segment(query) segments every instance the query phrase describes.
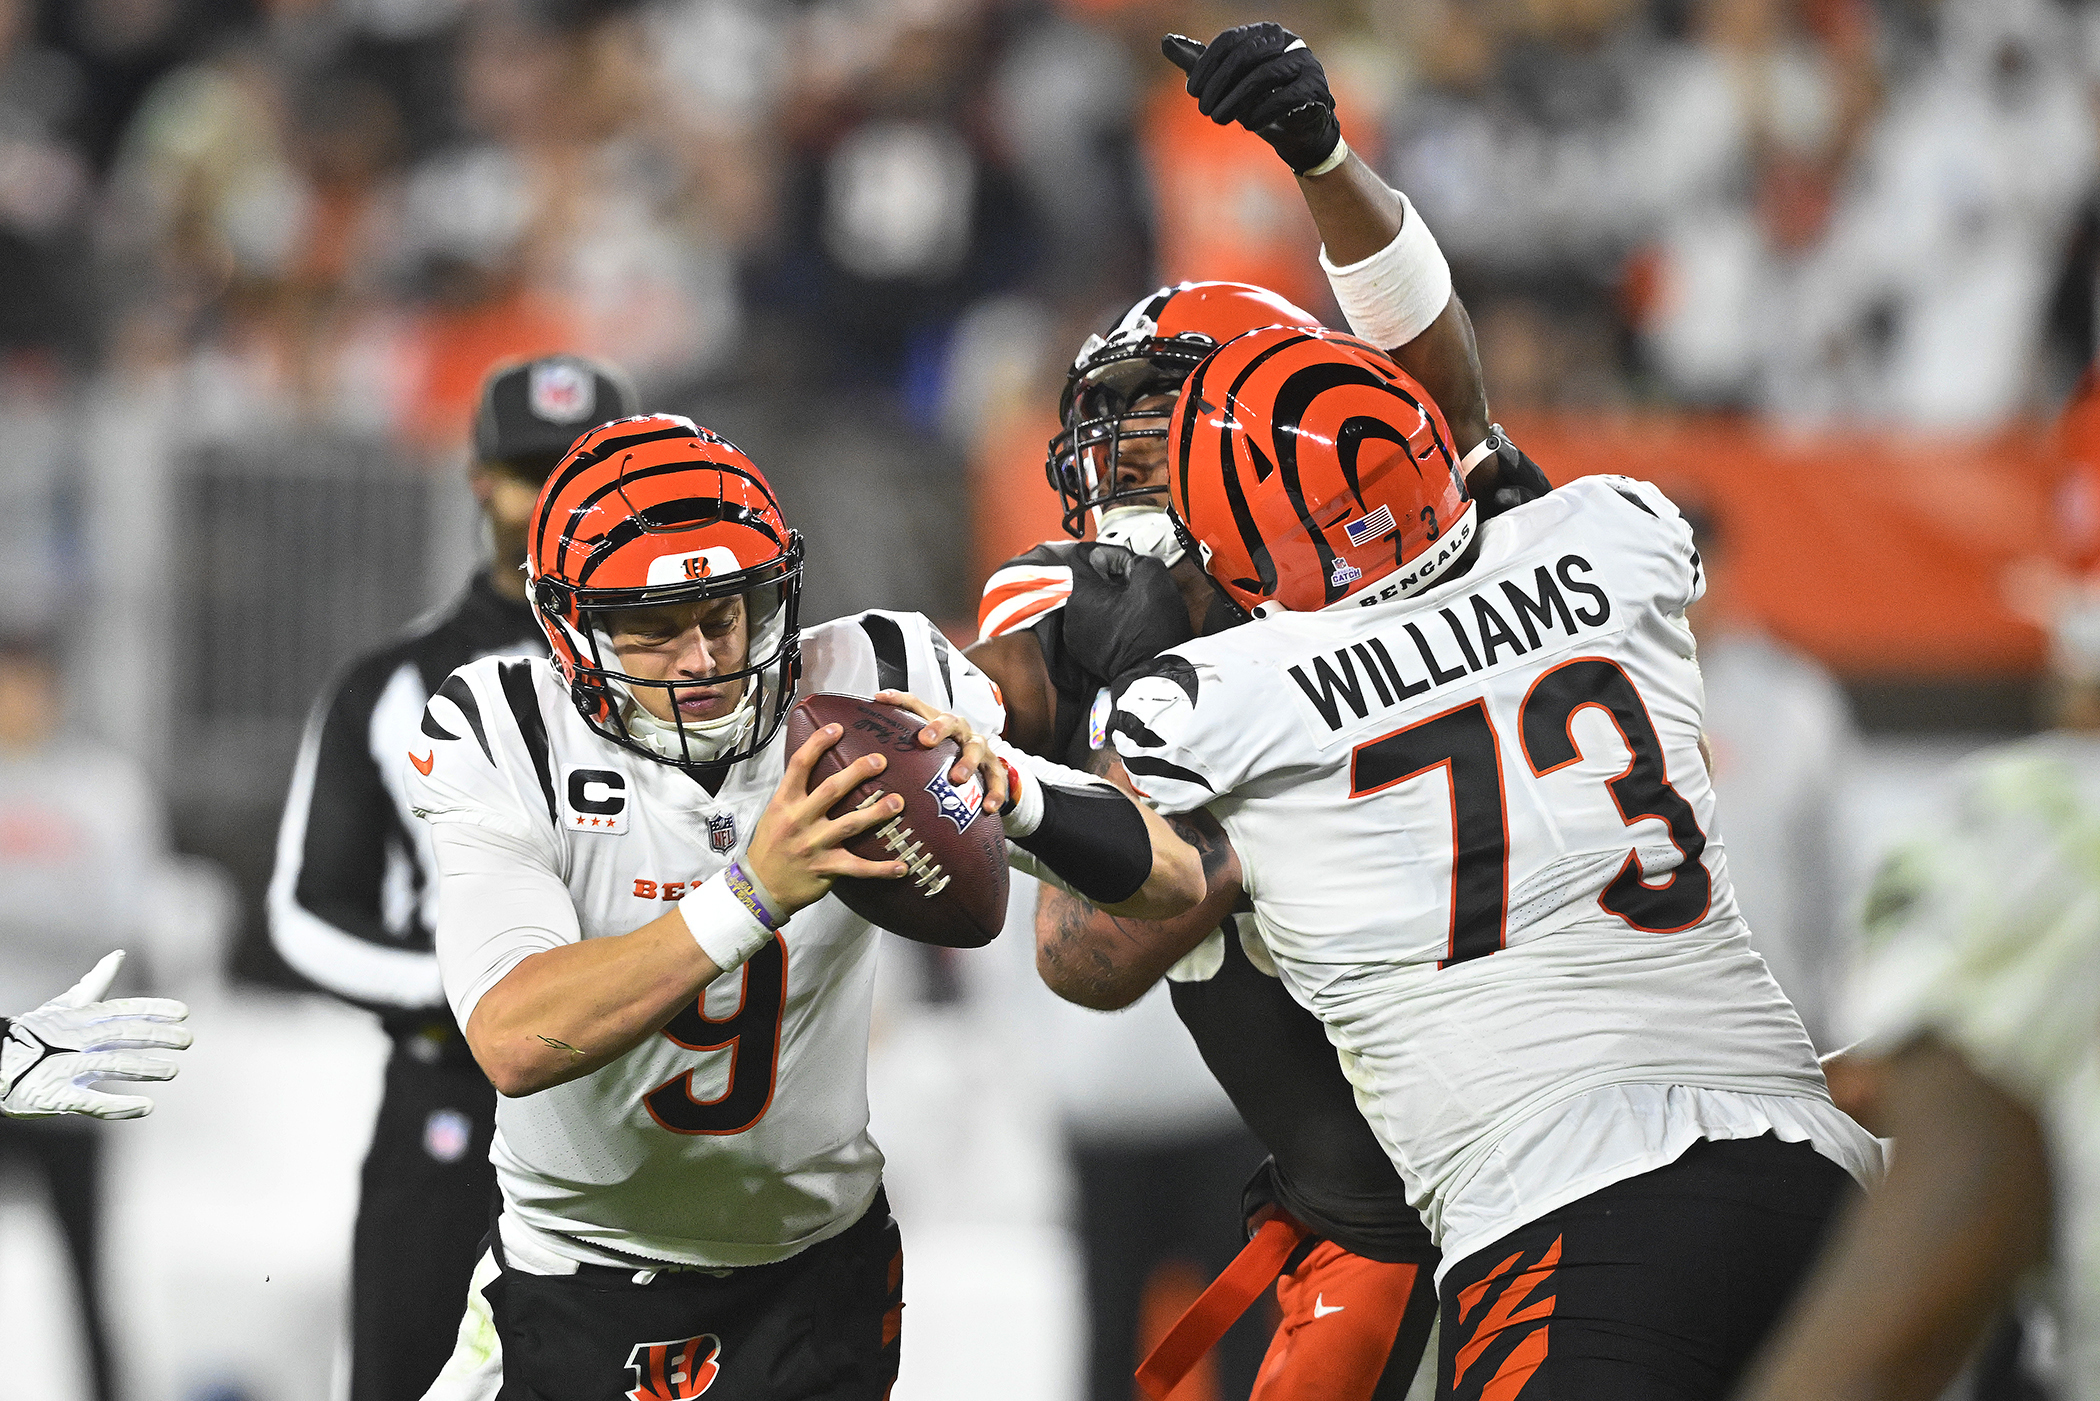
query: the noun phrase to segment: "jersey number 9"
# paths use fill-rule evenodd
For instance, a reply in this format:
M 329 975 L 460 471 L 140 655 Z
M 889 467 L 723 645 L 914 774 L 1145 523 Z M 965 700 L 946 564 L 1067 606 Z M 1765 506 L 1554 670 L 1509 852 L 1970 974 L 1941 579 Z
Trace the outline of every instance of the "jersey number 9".
M 694 1097 L 690 1069 L 644 1095 L 644 1106 L 659 1125 L 671 1132 L 692 1135 L 729 1135 L 749 1130 L 767 1111 L 774 1091 L 786 986 L 786 951 L 778 935 L 743 964 L 740 1003 L 728 1017 L 716 1019 L 705 1014 L 705 991 L 666 1025 L 662 1034 L 679 1045 L 697 1051 L 730 1050 L 727 1084 L 721 1095 L 705 1100 Z

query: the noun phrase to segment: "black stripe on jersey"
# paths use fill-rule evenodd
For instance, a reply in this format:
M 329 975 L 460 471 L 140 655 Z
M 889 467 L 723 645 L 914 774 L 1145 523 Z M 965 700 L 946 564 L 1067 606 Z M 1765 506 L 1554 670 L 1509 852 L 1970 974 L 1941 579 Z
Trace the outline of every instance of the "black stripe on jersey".
M 1214 791 L 1211 785 L 1199 775 L 1190 770 L 1167 761 L 1146 756 L 1124 756 L 1123 761 L 1126 769 L 1133 773 L 1171 779 L 1200 786 L 1207 791 Z
M 486 736 L 477 701 L 470 686 L 462 677 L 455 674 L 448 677 L 436 693 L 455 704 L 465 717 L 486 758 L 493 764 L 493 753 Z M 422 733 L 433 738 L 450 740 L 458 738 L 445 730 L 437 722 L 426 705 L 421 722 Z
M 1614 486 L 1613 491 L 1620 496 L 1631 505 L 1652 517 L 1659 519 L 1656 512 L 1644 502 L 1634 493 Z
M 1193 664 L 1181 656 L 1170 653 L 1162 653 L 1119 679 L 1118 692 L 1124 691 L 1136 679 L 1146 676 L 1158 676 L 1173 683 L 1185 693 L 1193 706 L 1197 701 L 1199 694 L 1199 679 Z
M 950 647 L 945 638 L 937 630 L 932 633 L 932 637 L 937 665 L 941 676 L 944 692 L 950 705 L 954 704 L 954 693 L 949 661 Z
M 531 756 L 550 817 L 558 825 L 560 821 L 551 775 L 549 744 L 546 728 L 534 694 L 530 670 L 533 663 L 525 661 L 503 661 L 498 667 L 501 686 Z
M 860 620 L 874 650 L 878 675 L 878 690 L 909 691 L 909 677 L 905 644 L 901 629 L 893 619 L 877 614 L 871 614 Z

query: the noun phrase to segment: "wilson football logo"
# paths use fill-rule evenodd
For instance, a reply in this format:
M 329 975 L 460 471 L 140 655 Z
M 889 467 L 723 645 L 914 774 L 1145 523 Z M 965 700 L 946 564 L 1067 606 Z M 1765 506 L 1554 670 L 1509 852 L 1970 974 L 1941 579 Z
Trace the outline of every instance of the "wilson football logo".
M 715 1335 L 709 1334 L 680 1340 L 635 1344 L 626 1364 L 634 1385 L 626 1392 L 627 1401 L 691 1401 L 706 1392 L 719 1374 L 720 1339 Z

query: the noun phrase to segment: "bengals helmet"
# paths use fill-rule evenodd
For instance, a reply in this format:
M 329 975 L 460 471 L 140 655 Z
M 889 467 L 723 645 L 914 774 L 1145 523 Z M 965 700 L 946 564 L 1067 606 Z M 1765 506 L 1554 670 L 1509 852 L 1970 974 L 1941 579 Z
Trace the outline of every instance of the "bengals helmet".
M 680 416 L 654 414 L 615 420 L 586 433 L 547 479 L 528 528 L 528 576 L 536 616 L 581 715 L 601 736 L 652 759 L 688 768 L 715 769 L 749 757 L 770 743 L 792 703 L 799 670 L 798 604 L 803 551 L 800 535 L 786 525 L 771 486 L 734 444 Z M 681 683 L 636 677 L 614 669 L 610 639 L 616 610 L 696 602 L 742 595 L 749 630 L 743 668 L 707 678 L 707 686 L 739 683 L 742 691 L 730 713 L 710 721 L 659 720 L 640 704 L 637 693 L 654 687 L 675 699 Z
M 1171 405 L 1138 411 L 1131 406 L 1149 396 L 1173 394 L 1202 359 L 1234 336 L 1270 324 L 1317 328 L 1319 321 L 1278 294 L 1248 284 L 1231 282 L 1184 282 L 1160 289 L 1135 303 L 1107 336 L 1090 335 L 1072 366 L 1058 407 L 1062 429 L 1049 443 L 1045 472 L 1064 505 L 1063 527 L 1075 538 L 1084 534 L 1086 514 L 1121 504 L 1158 504 L 1154 491 L 1117 489 L 1117 466 L 1123 441 L 1164 438 Z
M 1477 524 L 1447 424 L 1430 395 L 1380 350 L 1350 335 L 1321 328 L 1271 327 L 1240 336 L 1207 358 L 1188 379 L 1170 420 L 1170 489 L 1173 511 L 1208 572 L 1245 613 L 1273 604 L 1289 611 L 1313 611 L 1355 596 L 1364 603 L 1408 595 L 1424 588 L 1464 554 Z

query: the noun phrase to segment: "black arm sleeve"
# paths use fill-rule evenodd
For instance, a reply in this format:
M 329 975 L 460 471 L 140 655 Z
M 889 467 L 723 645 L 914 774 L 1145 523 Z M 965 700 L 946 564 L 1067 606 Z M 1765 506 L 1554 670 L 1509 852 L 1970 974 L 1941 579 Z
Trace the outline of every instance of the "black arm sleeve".
M 1014 842 L 1035 856 L 1084 897 L 1096 905 L 1114 905 L 1130 898 L 1143 887 L 1153 867 L 1150 835 L 1136 806 L 1120 792 L 1105 786 L 1078 790 L 1043 784 L 1044 815 L 1035 832 Z

